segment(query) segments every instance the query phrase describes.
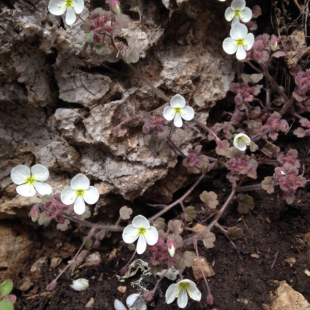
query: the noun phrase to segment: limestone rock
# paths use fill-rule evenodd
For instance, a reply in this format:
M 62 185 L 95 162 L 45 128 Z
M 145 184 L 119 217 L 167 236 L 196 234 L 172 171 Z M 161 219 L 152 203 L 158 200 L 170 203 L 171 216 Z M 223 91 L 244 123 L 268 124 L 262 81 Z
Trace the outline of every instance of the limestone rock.
M 277 283 L 279 284 L 279 286 L 274 293 L 271 293 L 270 297 L 272 301 L 270 305 L 264 307 L 267 310 L 310 310 L 310 305 L 306 299 L 301 294 L 294 290 L 291 286 L 286 283 L 286 281 L 281 281 Z

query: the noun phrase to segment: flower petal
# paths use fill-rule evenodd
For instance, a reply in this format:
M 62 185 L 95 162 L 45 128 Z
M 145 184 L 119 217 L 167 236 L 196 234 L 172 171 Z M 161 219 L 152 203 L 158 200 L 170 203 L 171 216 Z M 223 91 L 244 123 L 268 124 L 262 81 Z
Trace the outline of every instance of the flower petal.
M 132 224 L 135 228 L 144 227 L 145 229 L 149 229 L 150 228 L 150 224 L 148 220 L 143 216 L 142 215 L 138 215 L 133 218 Z
M 166 291 L 165 296 L 166 302 L 167 304 L 171 304 L 175 299 L 178 292 L 178 284 L 171 284 Z
M 75 202 L 73 208 L 75 213 L 79 215 L 83 214 L 85 212 L 86 208 L 85 203 L 82 197 L 78 197 Z
M 114 306 L 115 310 L 127 310 L 123 303 L 117 299 L 115 299 L 114 302 Z
M 181 291 L 180 291 L 178 296 L 177 303 L 179 308 L 184 308 L 186 307 L 188 302 L 188 298 L 187 291 L 185 289 L 181 289 Z
M 188 295 L 189 293 L 190 298 L 196 301 L 200 301 L 201 299 L 201 293 L 194 282 L 190 280 L 188 280 L 189 286 L 188 291 Z
M 65 1 L 54 0 L 50 0 L 48 7 L 49 12 L 54 15 L 59 16 L 65 13 L 66 9 L 67 9 L 65 5 Z
M 246 26 L 240 23 L 237 23 L 231 28 L 230 33 L 231 38 L 235 40 L 242 39 L 243 39 L 247 36 L 248 32 L 248 30 Z
M 233 19 L 234 15 L 234 10 L 230 7 L 228 7 L 225 11 L 225 18 L 227 21 L 231 21 Z
M 34 187 L 40 195 L 45 196 L 43 195 L 48 195 L 52 193 L 52 187 L 48 184 L 40 182 L 35 182 Z
M 97 202 L 99 198 L 99 193 L 97 188 L 93 186 L 91 186 L 86 190 L 85 190 L 83 198 L 87 204 L 93 204 Z
M 139 239 L 138 237 L 137 247 L 136 245 L 137 254 L 141 254 L 145 252 L 147 244 L 146 245 L 146 240 L 144 236 L 140 235 Z
M 174 119 L 174 123 L 175 127 L 179 127 L 178 128 L 182 127 L 183 123 L 182 119 L 180 114 L 176 114 Z
M 84 8 L 84 0 L 75 0 L 73 1 L 74 7 L 74 9 L 75 13 L 79 14 L 82 13 L 82 12 Z
M 153 226 L 151 226 L 146 232 L 145 237 L 147 244 L 151 245 L 155 245 L 158 240 L 158 233 L 157 229 Z
M 126 303 L 128 307 L 132 307 L 137 299 L 137 297 L 138 299 L 140 295 L 138 293 L 134 293 L 134 294 L 129 295 L 126 300 Z
M 31 173 L 33 178 L 34 176 L 36 180 L 39 181 L 46 181 L 49 177 L 49 173 L 48 169 L 44 166 L 40 164 L 37 164 L 31 167 Z
M 186 103 L 185 98 L 179 94 L 177 94 L 172 97 L 171 96 L 170 102 L 170 106 L 174 108 L 178 108 L 177 107 L 181 108 L 185 107 Z
M 246 23 L 251 20 L 252 16 L 252 10 L 250 8 L 246 7 L 242 10 L 240 18 L 242 21 L 242 22 Z
M 224 51 L 228 54 L 231 55 L 235 53 L 237 49 L 235 42 L 235 40 L 231 38 L 226 38 L 223 42 L 222 46 Z
M 71 25 L 75 22 L 76 18 L 76 14 L 73 8 L 67 8 L 66 16 L 65 17 L 65 21 L 67 25 Z
M 235 26 L 236 24 L 240 23 L 240 19 L 239 16 L 235 16 L 232 21 L 231 27 Z
M 244 9 L 246 4 L 245 0 L 233 0 L 231 4 L 232 9 L 234 10 L 238 9 L 236 10 L 242 10 Z
M 189 106 L 185 106 L 181 111 L 181 117 L 185 120 L 189 121 L 193 119 L 195 113 L 193 108 Z
M 175 110 L 170 106 L 166 106 L 163 111 L 163 116 L 166 120 L 171 121 L 175 116 Z
M 255 39 L 253 34 L 251 33 L 250 33 L 245 37 L 244 42 L 246 45 L 244 46 L 245 50 L 249 50 L 253 47 Z
M 18 185 L 25 183 L 27 178 L 30 176 L 30 168 L 24 165 L 19 165 L 11 169 L 11 178 L 13 182 L 14 183 Z
M 242 46 L 241 46 L 237 47 L 237 49 L 236 56 L 238 60 L 242 60 L 246 58 L 246 52 L 244 47 Z
M 83 190 L 87 190 L 89 188 L 90 184 L 90 182 L 88 178 L 83 174 L 80 173 L 73 177 L 70 183 L 71 188 L 74 190 L 83 189 Z
M 61 201 L 66 205 L 70 205 L 74 203 L 77 198 L 76 192 L 69 186 L 68 186 L 64 188 L 61 193 Z
M 16 189 L 17 193 L 22 196 L 27 197 L 31 197 L 35 195 L 36 193 L 35 188 L 31 185 L 25 184 L 23 184 L 16 187 Z
M 134 242 L 138 239 L 139 235 L 138 233 L 138 229 L 136 228 L 131 224 L 127 226 L 123 229 L 122 237 L 124 241 L 124 242 L 129 244 Z

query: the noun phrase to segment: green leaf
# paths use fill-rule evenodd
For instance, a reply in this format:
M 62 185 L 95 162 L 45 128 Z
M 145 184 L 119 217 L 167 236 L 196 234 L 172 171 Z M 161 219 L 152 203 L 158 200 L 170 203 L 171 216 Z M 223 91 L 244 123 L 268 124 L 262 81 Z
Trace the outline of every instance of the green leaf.
M 190 206 L 186 208 L 185 211 L 185 220 L 189 222 L 196 218 L 197 214 L 197 213 L 194 208 L 193 206 Z
M 4 298 L 2 297 L 9 295 L 11 292 L 13 288 L 13 284 L 12 280 L 8 279 L 6 280 L 2 283 L 0 285 L 0 298 Z
M 0 310 L 14 310 L 14 307 L 12 303 L 11 302 L 7 300 L 2 300 L 4 301 L 0 301 Z
M 238 207 L 237 211 L 242 214 L 248 214 L 254 207 L 254 200 L 252 196 L 245 194 L 240 194 L 237 196 L 238 202 Z

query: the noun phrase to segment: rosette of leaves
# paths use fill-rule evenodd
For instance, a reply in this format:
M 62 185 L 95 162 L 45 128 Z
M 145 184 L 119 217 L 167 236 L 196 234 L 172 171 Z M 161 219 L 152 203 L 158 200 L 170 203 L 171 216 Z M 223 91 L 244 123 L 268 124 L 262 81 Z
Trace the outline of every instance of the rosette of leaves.
M 13 289 L 13 284 L 12 280 L 8 279 L 1 283 L 0 286 L 0 310 L 13 310 L 14 308 L 14 304 L 16 301 L 16 296 L 12 294 L 10 294 Z

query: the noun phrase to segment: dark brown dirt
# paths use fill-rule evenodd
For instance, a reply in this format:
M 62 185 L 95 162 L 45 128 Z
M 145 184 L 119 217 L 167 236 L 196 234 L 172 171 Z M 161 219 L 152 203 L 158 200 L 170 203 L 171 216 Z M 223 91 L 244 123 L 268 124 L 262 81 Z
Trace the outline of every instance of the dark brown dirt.
M 222 226 L 237 226 L 243 229 L 245 235 L 235 242 L 236 250 L 225 236 L 215 229 L 217 239 L 214 248 L 207 250 L 201 245 L 199 249 L 201 255 L 206 257 L 208 261 L 214 265 L 215 276 L 208 280 L 214 297 L 214 308 L 224 310 L 261 310 L 263 304 L 269 302 L 269 292 L 274 290 L 277 286 L 273 280 L 284 280 L 310 300 L 309 285 L 310 281 L 304 271 L 310 264 L 308 249 L 303 240 L 303 234 L 310 232 L 310 214 L 308 210 L 309 194 L 306 189 L 299 191 L 295 205 L 287 206 L 277 195 L 266 196 L 263 192 L 255 193 L 255 208 L 250 214 L 243 216 L 237 213 L 236 207 L 233 203 L 221 221 Z M 116 297 L 125 303 L 125 296 L 134 291 L 128 279 L 124 284 L 118 281 L 115 275 L 132 254 L 123 247 L 119 261 L 115 259 L 108 263 L 104 261 L 100 266 L 96 267 L 83 268 L 78 276 L 90 279 L 90 289 L 82 292 L 76 292 L 69 287 L 72 281 L 71 276 L 63 276 L 59 281 L 54 292 L 46 292 L 45 287 L 55 276 L 55 271 L 49 271 L 42 273 L 42 277 L 35 280 L 35 285 L 31 292 L 23 293 L 17 290 L 18 301 L 15 309 L 60 310 L 58 309 L 75 310 L 84 309 L 90 298 L 94 298 L 94 304 L 92 309 L 113 309 L 113 302 Z M 164 299 L 164 292 L 170 283 L 168 280 L 161 285 L 153 301 L 149 303 L 148 309 L 178 309 L 176 302 L 171 305 L 166 305 Z M 186 309 L 213 309 L 206 305 L 206 288 L 204 282 L 199 280 L 198 287 L 202 290 L 203 297 L 201 302 L 190 301 Z M 126 285 L 129 291 L 124 295 L 119 293 L 117 287 L 121 285 Z M 284 260 L 295 257 L 296 263 L 291 266 Z M 191 270 L 187 269 L 185 273 L 186 277 L 192 278 Z M 145 285 L 151 289 L 150 279 L 145 279 Z

